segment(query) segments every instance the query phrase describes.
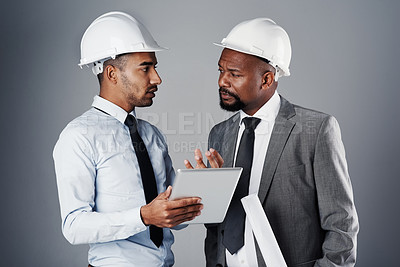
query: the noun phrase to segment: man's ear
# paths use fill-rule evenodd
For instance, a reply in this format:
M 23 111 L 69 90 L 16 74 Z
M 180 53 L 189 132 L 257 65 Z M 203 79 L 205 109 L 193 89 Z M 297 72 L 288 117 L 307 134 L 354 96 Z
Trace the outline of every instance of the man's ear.
M 104 70 L 104 79 L 108 80 L 109 81 L 114 84 L 116 84 L 118 79 L 117 68 L 112 65 L 107 65 Z
M 267 71 L 263 74 L 262 79 L 262 89 L 268 89 L 274 84 L 275 80 L 274 81 L 275 75 L 272 71 Z

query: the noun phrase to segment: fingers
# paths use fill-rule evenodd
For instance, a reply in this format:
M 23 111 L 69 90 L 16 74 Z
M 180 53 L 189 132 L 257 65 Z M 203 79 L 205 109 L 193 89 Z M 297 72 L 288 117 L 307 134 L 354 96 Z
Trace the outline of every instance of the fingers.
M 166 199 L 168 199 L 170 196 L 172 191 L 172 187 L 170 184 L 167 189 L 165 190 L 167 191 L 164 191 Z
M 196 169 L 203 168 L 207 168 L 203 161 L 202 153 L 201 153 L 200 149 L 196 149 L 194 153 L 195 155 L 195 159 L 197 163 L 196 168 Z
M 195 204 L 197 205 L 186 206 L 175 209 L 171 209 L 167 208 L 164 210 L 160 212 L 161 218 L 154 223 L 156 226 L 161 227 L 166 227 L 170 228 L 175 226 L 181 223 L 186 221 L 193 220 L 195 217 L 200 215 L 203 208 L 203 204 Z
M 224 163 L 224 161 L 222 157 L 217 150 L 216 150 L 212 148 L 211 147 L 209 151 L 212 153 L 212 154 L 217 162 L 219 167 L 222 167 Z
M 199 213 L 203 208 L 203 204 L 201 204 L 201 199 L 199 198 L 185 198 L 183 199 L 176 200 L 172 201 L 169 201 L 168 205 L 169 203 L 168 210 L 169 210 L 168 219 L 173 219 L 173 221 L 188 220 L 197 216 L 201 214 Z
M 203 205 L 202 204 L 198 204 L 196 205 L 188 206 L 176 209 L 171 212 L 171 222 L 173 222 L 173 224 L 177 225 L 183 222 L 192 220 L 196 217 L 200 215 L 201 215 L 201 210 L 203 209 Z
M 205 154 L 209 163 L 212 168 L 219 168 L 219 166 L 213 154 L 209 151 L 208 150 Z
M 210 150 L 205 153 L 206 156 L 209 162 L 211 167 L 214 168 L 221 168 L 223 165 L 224 161 L 221 155 L 215 149 L 211 148 L 210 149 Z
M 203 204 L 200 203 L 201 199 L 197 197 L 186 198 L 170 201 L 162 199 L 171 193 L 171 187 L 168 187 L 166 191 L 162 193 L 155 199 L 150 203 L 141 207 L 141 216 L 142 220 L 145 225 L 155 225 L 159 227 L 166 227 L 170 228 L 175 226 L 185 221 L 191 220 L 200 214 L 200 212 L 203 208 Z
M 210 164 L 211 168 L 220 168 L 224 165 L 224 161 L 222 157 L 216 149 L 210 148 L 210 150 L 206 152 L 205 151 L 205 155 Z M 201 153 L 200 149 L 196 149 L 194 152 L 195 156 L 196 163 L 197 163 L 195 168 L 198 169 L 203 168 L 207 168 L 203 161 L 202 153 Z M 192 165 L 188 160 L 184 160 L 185 167 L 188 169 L 193 169 Z
M 201 211 L 197 211 L 197 212 L 188 213 L 179 215 L 174 218 L 176 225 L 178 225 L 184 222 L 189 221 L 190 221 L 196 218 L 196 217 L 201 215 Z
M 164 200 L 168 199 L 171 194 L 172 188 L 172 186 L 168 186 L 168 188 L 163 192 L 158 195 L 153 201 L 157 199 L 161 199 L 160 200 L 164 199 Z
M 188 198 L 183 198 L 175 200 L 172 200 L 168 202 L 168 209 L 177 209 L 185 207 L 194 205 L 202 203 L 201 202 L 201 198 L 197 197 L 186 197 Z
M 184 164 L 187 169 L 193 169 L 193 167 L 189 161 L 188 160 L 184 160 Z
M 180 214 L 170 219 L 166 219 L 162 225 L 160 225 L 160 227 L 164 227 L 171 228 L 176 226 L 184 222 L 193 220 L 195 218 L 200 215 L 201 215 L 201 211 L 195 211 L 197 212 L 193 212 L 184 214 Z
M 195 215 L 200 212 L 203 208 L 203 205 L 201 204 L 197 204 L 195 205 L 187 206 L 172 210 L 171 214 L 171 218 L 190 217 Z

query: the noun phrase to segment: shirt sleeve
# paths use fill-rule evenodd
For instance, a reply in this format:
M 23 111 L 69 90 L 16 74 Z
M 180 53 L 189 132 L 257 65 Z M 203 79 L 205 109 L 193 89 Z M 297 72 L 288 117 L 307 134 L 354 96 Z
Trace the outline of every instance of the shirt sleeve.
M 84 134 L 71 127 L 67 127 L 61 134 L 53 152 L 62 221 L 62 231 L 66 239 L 72 244 L 79 244 L 105 242 L 116 240 L 125 239 L 147 229 L 141 220 L 140 211 L 140 207 L 122 211 L 105 213 L 101 213 L 93 211 L 95 204 L 95 184 L 96 172 L 95 163 L 93 159 L 93 150 L 89 142 L 85 138 Z
M 321 226 L 326 232 L 325 239 L 322 247 L 323 253 L 323 257 L 316 262 L 314 266 L 354 266 L 356 259 L 356 239 L 359 227 L 358 224 L 358 219 L 353 200 L 353 193 L 345 157 L 345 152 L 341 137 L 339 126 L 335 118 L 330 116 L 323 123 L 319 133 L 315 152 L 314 167 Z

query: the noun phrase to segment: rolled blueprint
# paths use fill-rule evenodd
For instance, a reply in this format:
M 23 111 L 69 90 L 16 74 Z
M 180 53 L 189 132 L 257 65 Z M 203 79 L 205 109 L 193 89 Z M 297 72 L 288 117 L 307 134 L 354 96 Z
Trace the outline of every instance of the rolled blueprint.
M 241 199 L 243 207 L 250 222 L 253 231 L 265 262 L 268 267 L 287 267 L 286 263 L 269 222 L 258 197 L 256 194 L 253 194 L 248 196 Z

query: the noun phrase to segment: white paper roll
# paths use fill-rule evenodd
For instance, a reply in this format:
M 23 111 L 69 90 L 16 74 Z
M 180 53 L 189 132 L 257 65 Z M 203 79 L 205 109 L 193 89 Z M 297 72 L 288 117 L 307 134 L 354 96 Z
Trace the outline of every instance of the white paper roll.
M 241 199 L 242 204 L 246 213 L 248 219 L 249 219 L 252 229 L 257 241 L 265 262 L 268 267 L 287 267 L 287 266 L 274 234 L 267 217 L 263 209 L 257 194 L 253 194 L 248 196 Z

